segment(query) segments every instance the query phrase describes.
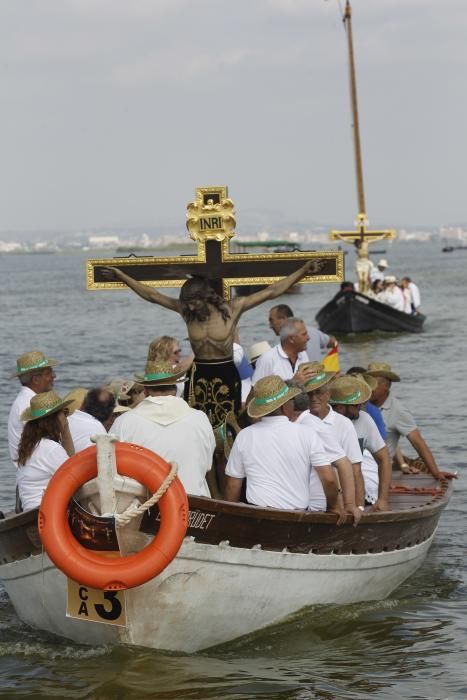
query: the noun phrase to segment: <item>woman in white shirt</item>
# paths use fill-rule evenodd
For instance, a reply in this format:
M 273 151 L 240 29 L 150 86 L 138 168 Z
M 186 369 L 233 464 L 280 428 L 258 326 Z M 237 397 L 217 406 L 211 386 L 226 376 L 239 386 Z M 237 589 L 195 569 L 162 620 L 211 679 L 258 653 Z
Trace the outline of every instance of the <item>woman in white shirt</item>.
M 25 424 L 18 449 L 18 466 L 16 482 L 23 510 L 28 510 L 39 506 L 44 492 L 51 478 L 55 472 L 74 452 L 73 444 L 70 433 L 65 409 L 72 403 L 72 399 L 68 400 L 61 399 L 55 392 L 51 391 L 34 395 L 31 399 L 30 407 L 21 414 L 21 419 Z

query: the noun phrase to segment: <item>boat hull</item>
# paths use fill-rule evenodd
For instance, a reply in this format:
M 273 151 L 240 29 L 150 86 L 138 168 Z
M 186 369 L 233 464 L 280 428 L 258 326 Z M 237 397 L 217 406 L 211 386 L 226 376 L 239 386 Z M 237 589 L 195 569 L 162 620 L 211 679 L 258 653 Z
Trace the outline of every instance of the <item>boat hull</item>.
M 42 554 L 0 566 L 0 577 L 19 616 L 28 625 L 86 644 L 128 644 L 173 651 L 196 652 L 231 640 L 281 621 L 305 607 L 321 604 L 344 604 L 384 599 L 421 565 L 435 534 L 425 541 L 406 549 L 372 554 L 326 555 L 268 551 L 232 547 L 225 543 L 215 546 L 198 543 L 187 537 L 178 555 L 159 577 L 137 588 L 126 591 L 127 627 L 123 628 L 65 617 L 67 578 Z
M 423 314 L 410 314 L 400 311 L 357 292 L 338 292 L 333 299 L 324 306 L 316 315 L 316 320 L 321 331 L 326 333 L 341 334 L 359 333 L 375 331 L 402 332 L 418 333 L 422 332 L 425 319 Z

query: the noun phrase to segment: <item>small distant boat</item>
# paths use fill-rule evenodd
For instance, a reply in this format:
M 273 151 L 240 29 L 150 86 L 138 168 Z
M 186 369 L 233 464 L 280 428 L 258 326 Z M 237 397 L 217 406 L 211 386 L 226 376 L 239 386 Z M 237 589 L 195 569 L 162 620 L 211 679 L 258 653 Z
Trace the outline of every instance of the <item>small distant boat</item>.
M 391 332 L 402 332 L 419 333 L 423 331 L 423 325 L 426 317 L 422 314 L 409 314 L 398 310 L 358 292 L 353 291 L 339 292 L 316 314 L 316 320 L 321 331 L 330 334 L 345 334 L 369 332 L 376 330 Z
M 398 332 L 421 332 L 425 318 L 423 314 L 412 315 L 370 298 L 364 294 L 369 290 L 369 280 L 371 265 L 368 255 L 369 244 L 395 238 L 395 230 L 368 230 L 363 179 L 363 169 L 360 142 L 357 96 L 351 17 L 352 12 L 349 0 L 347 0 L 343 19 L 347 37 L 349 64 L 351 104 L 358 203 L 359 211 L 357 219 L 357 228 L 353 231 L 330 231 L 331 240 L 338 240 L 354 244 L 357 254 L 357 275 L 359 292 L 350 291 L 340 292 L 321 309 L 316 316 L 321 331 L 338 335 L 342 334 L 368 332 L 376 330 Z M 379 254 L 386 254 L 384 249 L 372 251 Z
M 450 246 L 445 246 L 442 248 L 442 252 L 452 252 L 456 250 L 467 250 L 467 246 L 462 245 L 458 246 L 452 246 L 448 245 Z

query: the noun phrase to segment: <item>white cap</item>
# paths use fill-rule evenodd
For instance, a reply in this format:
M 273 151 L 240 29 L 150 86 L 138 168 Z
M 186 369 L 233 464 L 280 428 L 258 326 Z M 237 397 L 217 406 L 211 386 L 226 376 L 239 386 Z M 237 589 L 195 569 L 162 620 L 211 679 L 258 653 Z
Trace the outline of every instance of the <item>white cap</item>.
M 272 349 L 268 341 L 260 341 L 259 342 L 252 344 L 249 349 L 248 352 L 249 361 L 251 362 L 255 361 L 258 357 Z

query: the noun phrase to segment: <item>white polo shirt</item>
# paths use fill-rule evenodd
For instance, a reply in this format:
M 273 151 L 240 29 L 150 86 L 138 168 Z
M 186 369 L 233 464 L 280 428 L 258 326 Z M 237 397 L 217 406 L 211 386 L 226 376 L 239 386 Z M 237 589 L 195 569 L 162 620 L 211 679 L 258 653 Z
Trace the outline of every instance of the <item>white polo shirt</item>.
M 64 448 L 58 443 L 50 439 L 42 438 L 24 466 L 18 466 L 16 474 L 16 481 L 23 510 L 29 510 L 39 506 L 44 492 L 51 478 L 58 468 L 68 459 L 68 455 Z
M 284 416 L 265 416 L 261 421 L 246 428 L 239 433 L 233 445 L 225 471 L 226 475 L 240 479 L 246 478 L 246 495 L 248 502 L 259 506 L 293 510 L 308 508 L 310 501 L 310 475 L 313 470 L 328 465 L 329 461 L 322 444 L 316 433 L 301 425 L 291 422 Z M 326 510 L 326 499 L 321 487 L 321 493 L 315 494 L 313 503 L 315 510 Z
M 329 461 L 331 464 L 337 460 L 345 457 L 346 455 L 342 447 L 333 433 L 331 428 L 320 419 L 312 414 L 308 410 L 302 412 L 296 420 L 296 423 L 309 427 L 317 433 L 323 445 L 324 449 Z
M 359 444 L 357 434 L 352 421 L 346 417 L 336 412 L 329 405 L 329 412 L 322 420 L 324 424 L 328 426 L 336 439 L 341 446 L 349 460 L 353 463 L 361 463 L 362 459 L 362 451 Z
M 372 454 L 384 448 L 386 444 L 380 434 L 375 422 L 367 412 L 361 410 L 358 419 L 351 422 L 356 431 L 359 442 L 362 452 L 365 449 L 369 450 Z
M 253 374 L 252 381 L 253 386 L 259 379 L 267 376 L 276 375 L 280 376 L 284 381 L 293 377 L 298 368 L 301 363 L 310 361 L 306 351 L 299 352 L 296 363 L 292 364 L 282 347 L 280 343 L 259 357 L 256 362 L 255 370 Z
M 22 386 L 10 410 L 8 421 L 8 439 L 10 456 L 15 466 L 18 458 L 18 447 L 23 430 L 25 424 L 21 421 L 20 417 L 23 411 L 30 407 L 30 402 L 32 397 L 35 396 L 35 392 L 28 387 Z
M 76 453 L 81 451 L 94 444 L 90 438 L 95 435 L 107 434 L 107 432 L 102 423 L 94 417 L 84 411 L 76 410 L 68 419 L 70 431 Z

